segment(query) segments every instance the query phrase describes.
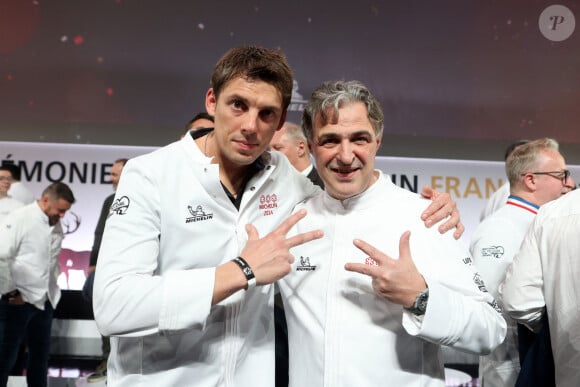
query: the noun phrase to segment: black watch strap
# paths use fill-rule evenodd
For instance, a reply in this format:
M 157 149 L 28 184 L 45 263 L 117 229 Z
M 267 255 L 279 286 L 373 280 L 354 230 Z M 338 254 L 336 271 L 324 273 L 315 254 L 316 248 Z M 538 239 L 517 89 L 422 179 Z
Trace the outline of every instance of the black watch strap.
M 246 290 L 256 286 L 256 279 L 252 269 L 251 268 L 247 262 L 240 255 L 232 260 L 234 262 L 239 266 L 247 280 L 247 285 Z

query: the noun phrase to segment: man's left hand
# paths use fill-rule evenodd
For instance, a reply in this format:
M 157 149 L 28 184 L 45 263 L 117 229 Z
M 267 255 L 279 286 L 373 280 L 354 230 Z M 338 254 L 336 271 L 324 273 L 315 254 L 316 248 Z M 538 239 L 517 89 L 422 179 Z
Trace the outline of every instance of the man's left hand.
M 459 239 L 465 230 L 464 226 L 461 222 L 459 212 L 456 206 L 456 202 L 451 197 L 448 193 L 439 192 L 428 186 L 424 186 L 421 192 L 422 197 L 432 200 L 432 202 L 426 210 L 422 213 L 421 218 L 425 223 L 426 227 L 430 227 L 441 220 L 448 218 L 446 222 L 439 226 L 438 231 L 442 234 L 454 228 L 456 229 L 453 235 L 455 239 Z
M 353 242 L 355 246 L 368 255 L 377 265 L 357 263 L 346 263 L 345 269 L 352 272 L 356 272 L 372 277 L 372 284 L 374 292 L 378 295 L 394 303 L 409 307 L 413 305 L 418 294 L 427 287 L 426 283 L 422 275 L 418 271 L 412 259 L 409 244 L 410 232 L 406 231 L 400 238 L 399 247 L 399 259 L 393 259 L 366 242 L 356 239 Z

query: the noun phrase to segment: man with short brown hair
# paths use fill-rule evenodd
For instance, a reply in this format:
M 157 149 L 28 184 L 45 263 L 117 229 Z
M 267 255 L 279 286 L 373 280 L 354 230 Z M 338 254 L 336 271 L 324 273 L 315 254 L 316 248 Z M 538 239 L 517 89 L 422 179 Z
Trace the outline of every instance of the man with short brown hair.
M 273 283 L 287 274 L 294 259 L 288 249 L 321 237 L 320 230 L 312 230 L 287 238 L 286 234 L 295 224 L 306 216 L 305 212 L 289 215 L 296 204 L 320 190 L 299 173 L 282 154 L 266 151 L 274 133 L 283 126 L 292 94 L 292 73 L 282 51 L 260 47 L 247 46 L 228 50 L 216 64 L 205 99 L 206 110 L 215 120 L 215 126 L 191 132 L 181 140 L 149 154 L 131 159 L 125 167 L 106 227 L 96 271 L 94 294 L 94 308 L 97 325 L 103 334 L 111 336 L 112 347 L 108 368 L 108 384 L 116 386 L 213 386 L 224 385 L 272 387 L 274 383 Z M 447 196 L 433 207 L 446 215 L 455 209 Z M 456 216 L 449 226 L 457 224 Z

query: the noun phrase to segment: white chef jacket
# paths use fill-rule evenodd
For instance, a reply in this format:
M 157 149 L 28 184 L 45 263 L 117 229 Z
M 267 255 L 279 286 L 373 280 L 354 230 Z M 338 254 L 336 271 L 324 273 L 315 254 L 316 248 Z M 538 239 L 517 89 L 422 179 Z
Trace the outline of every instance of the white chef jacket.
M 512 318 L 538 332 L 541 327 L 541 317 L 547 308 L 552 349 L 554 358 L 556 385 L 561 386 L 577 386 L 580 380 L 580 292 L 577 287 L 580 276 L 579 254 L 580 250 L 580 190 L 575 190 L 541 207 L 508 271 L 499 291 L 505 310 Z
M 248 291 L 240 291 L 216 305 L 211 306 L 214 285 L 215 267 L 238 256 L 248 240 L 244 225 L 252 223 L 263 237 L 287 218 L 298 202 L 320 190 L 297 172 L 281 153 L 263 154 L 265 167 L 248 182 L 238 211 L 224 191 L 219 179 L 219 167 L 201 152 L 190 135 L 150 154 L 132 159 L 126 164 L 106 225 L 97 265 L 94 287 L 94 308 L 97 324 L 104 335 L 111 336 L 112 349 L 108 364 L 108 386 L 234 386 L 273 387 L 274 377 L 273 286 L 259 286 Z
M 488 290 L 495 299 L 499 297 L 498 288 L 505 277 L 506 271 L 514 256 L 518 251 L 529 227 L 537 213 L 539 206 L 516 196 L 509 196 L 507 203 L 484 220 L 476 229 L 471 240 L 470 251 L 477 269 L 484 281 Z M 485 385 L 494 386 L 514 386 L 520 370 L 517 331 L 517 324 L 505 314 L 508 329 L 505 341 L 489 355 L 480 357 L 479 370 L 480 379 Z
M 477 354 L 488 353 L 503 341 L 506 330 L 505 321 L 495 307 L 495 302 L 472 269 L 470 256 L 465 246 L 450 234 L 440 235 L 435 226 L 427 230 L 419 216 L 429 203 L 417 195 L 396 186 L 379 172 L 380 177 L 369 189 L 355 197 L 339 202 L 323 192 L 296 208 L 306 208 L 309 214 L 296 226 L 296 232 L 302 232 L 313 227 L 322 228 L 325 237 L 291 249 L 295 259 L 291 273 L 278 282 L 284 302 L 289 331 L 290 383 L 291 387 L 412 386 L 444 386 L 444 368 L 440 346 L 445 345 Z M 411 231 L 410 241 L 413 260 L 429 286 L 429 298 L 426 315 L 419 317 L 373 293 L 371 277 L 346 271 L 343 266 L 348 262 L 372 263 L 365 254 L 353 245 L 353 238 L 362 239 L 395 259 L 399 256 L 399 238 L 407 230 Z
M 486 204 L 480 215 L 480 221 L 482 221 L 490 215 L 505 205 L 510 194 L 510 186 L 509 182 L 506 182 L 497 190 L 491 195 Z
M 40 208 L 37 201 L 11 212 L 1 223 L 0 264 L 0 293 L 3 294 L 18 289 L 24 301 L 32 304 L 39 309 L 43 310 L 47 298 L 55 309 L 61 295 L 57 280 L 60 273 L 58 258 L 64 236 L 60 222 L 50 227 L 48 217 Z
M 25 205 L 21 202 L 11 197 L 0 198 L 0 221 L 4 218 L 11 212 L 18 208 L 19 208 Z
M 34 195 L 31 190 L 19 181 L 12 183 L 8 192 L 9 195 L 16 199 L 25 204 L 30 204 L 35 200 Z

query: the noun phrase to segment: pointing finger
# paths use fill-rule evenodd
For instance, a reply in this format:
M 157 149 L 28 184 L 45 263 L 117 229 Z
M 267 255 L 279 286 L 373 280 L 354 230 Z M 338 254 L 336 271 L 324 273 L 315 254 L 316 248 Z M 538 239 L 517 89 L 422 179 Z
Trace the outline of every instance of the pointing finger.
M 344 267 L 345 267 L 345 270 L 358 273 L 372 277 L 378 277 L 380 273 L 378 267 L 373 265 L 364 264 L 358 263 L 346 263 Z
M 362 251 L 375 261 L 376 263 L 380 265 L 390 258 L 390 257 L 368 243 L 362 240 L 358 239 L 353 239 L 353 243 L 358 249 Z
M 308 242 L 320 238 L 324 235 L 322 230 L 314 230 L 308 232 L 302 233 L 286 239 L 287 248 L 291 248 Z
M 301 209 L 284 220 L 272 233 L 278 234 L 285 235 L 296 225 L 296 223 L 300 220 L 306 216 L 307 212 L 303 209 Z

